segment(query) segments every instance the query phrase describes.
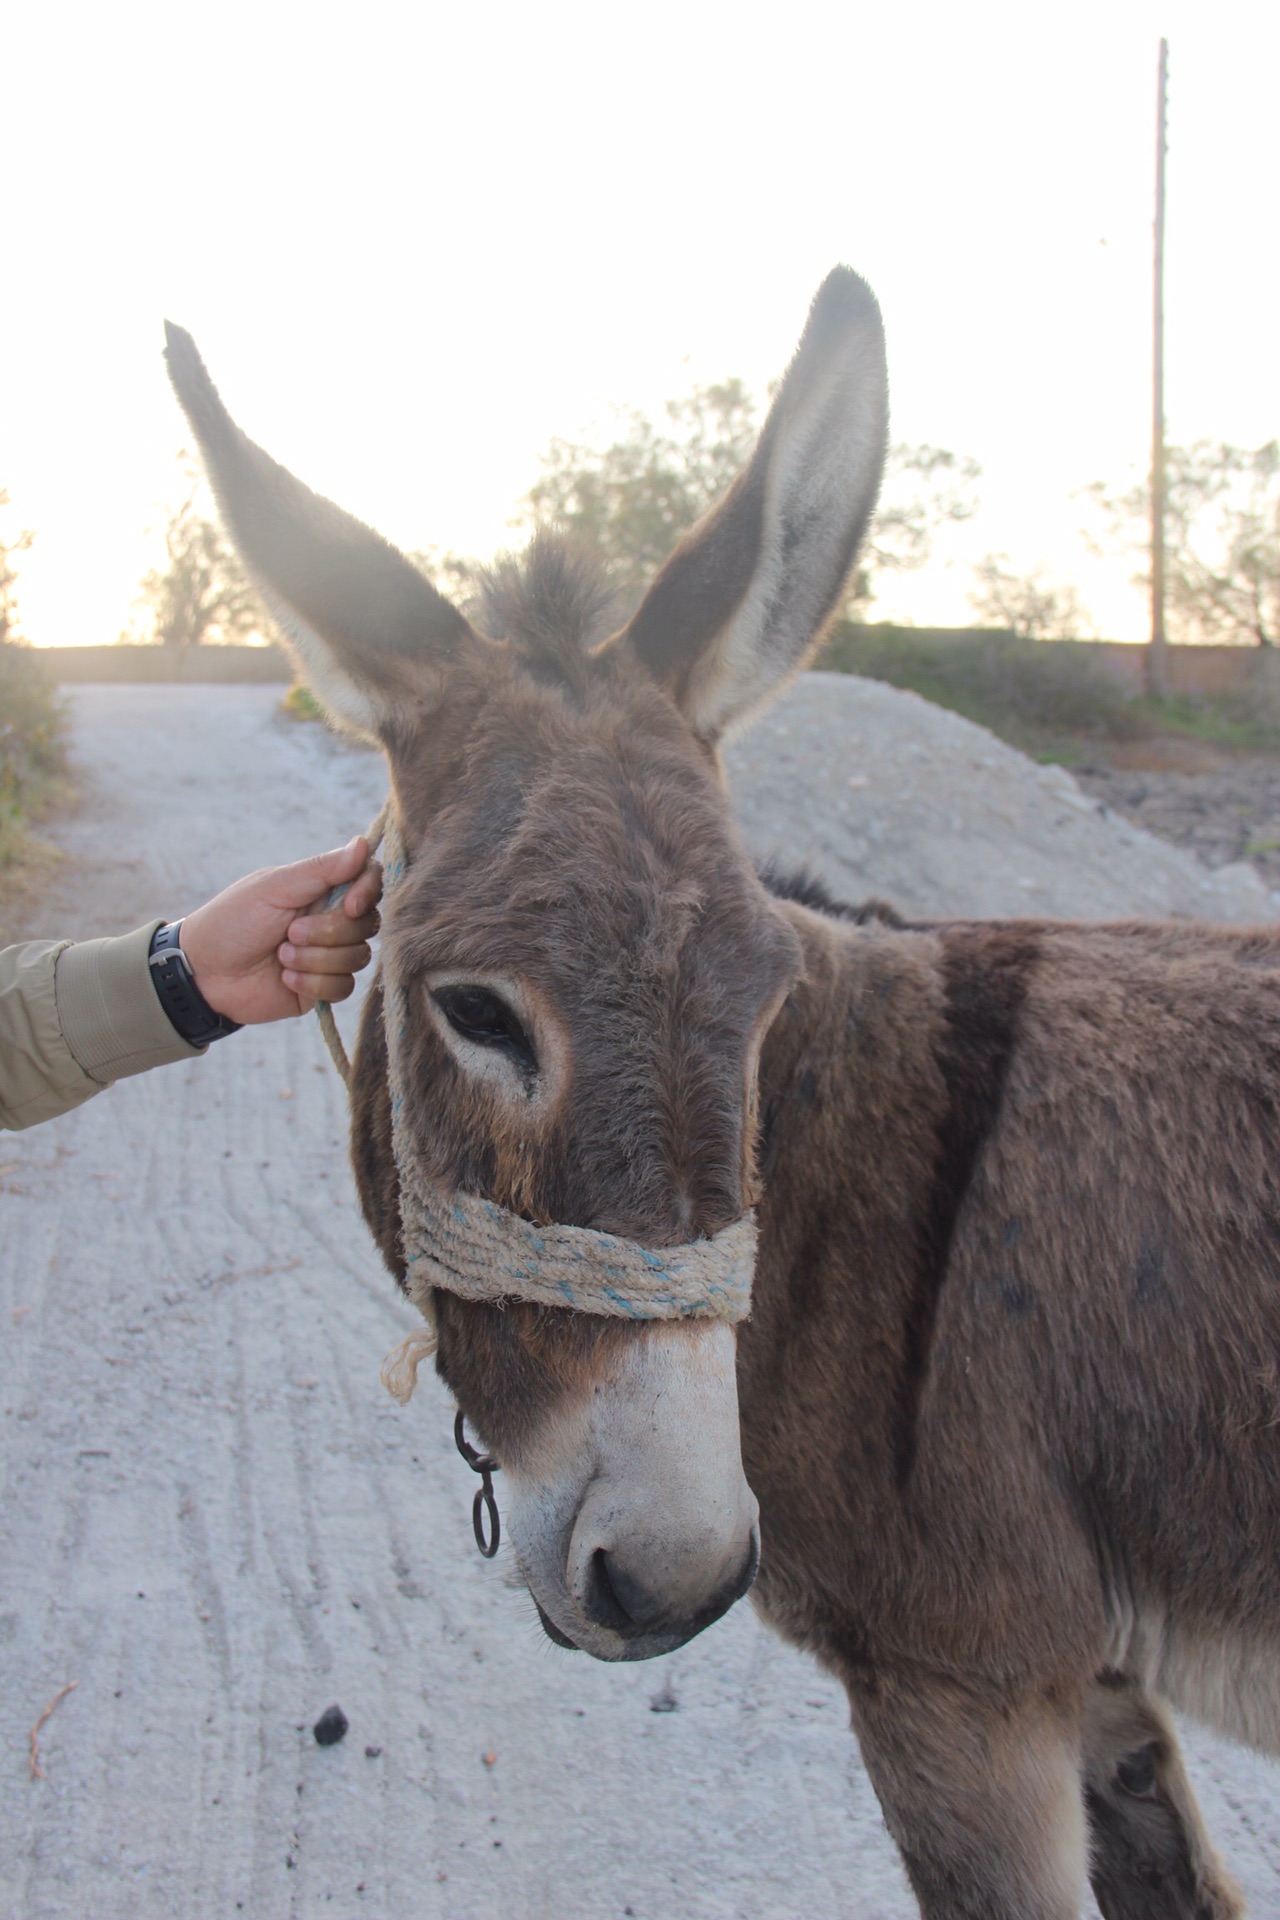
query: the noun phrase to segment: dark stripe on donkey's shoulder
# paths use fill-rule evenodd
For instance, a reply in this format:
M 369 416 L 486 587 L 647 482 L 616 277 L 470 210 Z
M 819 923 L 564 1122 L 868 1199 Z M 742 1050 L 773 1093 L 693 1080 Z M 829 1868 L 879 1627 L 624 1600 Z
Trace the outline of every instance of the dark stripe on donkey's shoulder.
M 905 1318 L 896 1443 L 899 1483 L 905 1486 L 915 1463 L 920 1407 L 928 1375 L 941 1292 L 947 1276 L 957 1222 L 985 1146 L 997 1124 L 1030 979 L 1039 958 L 1039 937 L 1025 928 L 969 925 L 940 933 L 944 996 L 943 1015 L 934 1054 L 945 1088 L 945 1102 L 937 1127 L 932 1180 L 920 1229 L 914 1283 Z

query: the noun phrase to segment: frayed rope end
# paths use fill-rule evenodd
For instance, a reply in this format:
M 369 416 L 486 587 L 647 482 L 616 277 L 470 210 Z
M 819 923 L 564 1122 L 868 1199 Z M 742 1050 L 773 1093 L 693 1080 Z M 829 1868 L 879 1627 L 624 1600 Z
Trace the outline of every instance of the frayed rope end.
M 437 1345 L 437 1337 L 433 1328 L 425 1326 L 411 1332 L 385 1359 L 380 1370 L 381 1383 L 400 1405 L 406 1405 L 416 1390 L 419 1365 L 435 1353 Z

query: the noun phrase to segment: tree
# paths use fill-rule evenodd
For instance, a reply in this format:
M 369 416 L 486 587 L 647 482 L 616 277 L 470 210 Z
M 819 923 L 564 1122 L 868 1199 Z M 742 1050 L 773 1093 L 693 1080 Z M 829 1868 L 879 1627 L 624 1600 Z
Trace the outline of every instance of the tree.
M 1251 451 L 1223 442 L 1199 441 L 1188 447 L 1171 446 L 1166 449 L 1165 575 L 1171 626 L 1177 639 L 1274 646 L 1280 638 L 1280 442 L 1273 440 Z M 1113 539 L 1130 548 L 1145 552 L 1151 500 L 1146 485 L 1117 495 L 1098 482 L 1088 492 L 1107 519 Z M 1135 574 L 1135 584 L 1149 585 L 1149 572 Z
M 1093 623 L 1073 587 L 1049 584 L 1041 567 L 1021 575 L 1012 571 L 1007 554 L 989 554 L 973 568 L 977 587 L 967 597 L 981 620 L 1027 639 L 1074 639 L 1093 631 Z
M 880 500 L 851 588 L 846 611 L 855 617 L 863 615 L 874 598 L 879 574 L 917 570 L 929 561 L 934 536 L 947 526 L 971 519 L 979 507 L 976 486 L 982 470 L 976 461 L 924 443 L 913 447 L 899 442 L 889 448 Z
M 16 556 L 30 549 L 35 535 L 29 528 L 10 536 L 0 529 L 0 645 L 16 641 L 20 636 L 17 609 L 16 587 L 17 573 L 13 563 Z M 6 489 L 0 488 L 0 511 L 9 506 L 9 497 Z
M 557 524 L 577 535 L 608 561 L 622 593 L 634 600 L 688 527 L 723 494 L 750 457 L 758 427 L 755 402 L 742 380 L 734 378 L 695 388 L 687 399 L 667 402 L 661 426 L 637 410 L 624 415 L 622 432 L 605 447 L 556 439 L 543 461 L 543 472 L 526 497 L 525 522 Z M 976 509 L 977 465 L 941 448 L 896 446 L 890 450 L 881 505 L 850 592 L 850 607 L 866 607 L 881 572 L 918 568 L 927 560 L 934 532 L 947 523 L 967 519 Z
M 542 475 L 526 496 L 527 518 L 536 523 L 554 523 L 573 533 L 608 561 L 621 591 L 634 600 L 689 526 L 723 493 L 749 457 L 756 430 L 754 402 L 741 380 L 733 379 L 714 385 L 696 387 L 689 399 L 667 402 L 665 431 L 637 410 L 626 414 L 623 434 L 602 450 L 556 438 L 544 459 Z
M 186 646 L 204 643 L 213 635 L 225 644 L 270 631 L 270 618 L 236 553 L 216 523 L 199 511 L 202 483 L 186 452 L 180 455 L 186 485 L 182 502 L 171 515 L 165 530 L 166 567 L 149 571 L 142 580 L 138 604 L 144 628 L 152 639 L 165 645 Z M 136 627 L 121 638 L 136 637 Z
M 474 598 L 485 569 L 480 562 L 432 544 L 425 548 L 407 550 L 406 556 L 444 596 L 461 608 L 466 608 Z

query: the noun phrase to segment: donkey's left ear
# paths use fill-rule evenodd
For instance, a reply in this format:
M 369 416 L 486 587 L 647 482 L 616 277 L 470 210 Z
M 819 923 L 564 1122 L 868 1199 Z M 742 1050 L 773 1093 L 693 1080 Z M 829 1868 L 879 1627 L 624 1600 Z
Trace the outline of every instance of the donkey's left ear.
M 878 304 L 868 285 L 848 268 L 836 268 L 816 295 L 805 331 L 748 466 L 718 505 L 684 537 L 656 578 L 620 642 L 629 645 L 673 695 L 700 737 L 713 741 L 741 722 L 807 660 L 837 607 L 876 503 L 885 458 L 888 403 L 883 329 Z

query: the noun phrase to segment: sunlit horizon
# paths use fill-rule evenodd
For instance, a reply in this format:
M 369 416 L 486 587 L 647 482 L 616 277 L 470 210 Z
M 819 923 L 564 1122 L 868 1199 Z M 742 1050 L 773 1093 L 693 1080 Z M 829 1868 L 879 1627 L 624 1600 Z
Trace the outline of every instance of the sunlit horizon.
M 1150 288 L 1156 51 L 1162 32 L 1171 45 L 1167 407 L 1170 440 L 1225 439 L 1251 448 L 1280 433 L 1280 379 L 1274 347 L 1272 87 L 1280 56 L 1280 12 L 1257 5 L 1146 5 L 916 7 L 886 19 L 804 0 L 775 16 L 657 4 L 638 17 L 563 3 L 442 16 L 381 4 L 362 13 L 274 4 L 177 11 L 150 0 L 111 11 L 34 9 L 7 27 L 8 297 L 0 322 L 8 379 L 0 464 L 8 530 L 35 529 L 17 581 L 22 632 L 37 646 L 112 642 L 129 626 L 141 576 L 155 562 L 186 436 L 161 361 L 163 318 L 189 326 L 239 424 L 302 478 L 407 548 L 437 547 L 483 558 L 520 541 L 511 524 L 553 438 L 580 439 L 633 407 L 654 415 L 696 383 L 740 375 L 759 398 L 788 361 L 816 285 L 838 260 L 867 275 L 886 312 L 896 439 L 944 446 L 982 464 L 979 515 L 941 538 L 924 572 L 883 578 L 869 617 L 964 624 L 974 563 L 992 551 L 1075 587 L 1101 635 L 1139 641 L 1148 619 L 1130 556 L 1091 557 L 1080 529 L 1101 530 L 1082 494 L 1092 480 L 1122 489 L 1144 478 L 1150 434 Z

